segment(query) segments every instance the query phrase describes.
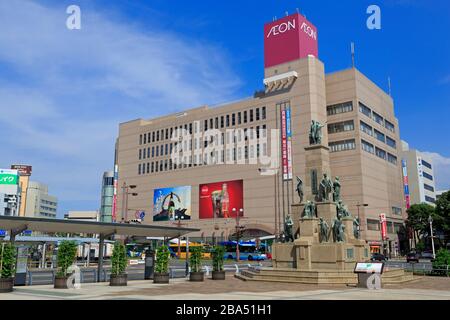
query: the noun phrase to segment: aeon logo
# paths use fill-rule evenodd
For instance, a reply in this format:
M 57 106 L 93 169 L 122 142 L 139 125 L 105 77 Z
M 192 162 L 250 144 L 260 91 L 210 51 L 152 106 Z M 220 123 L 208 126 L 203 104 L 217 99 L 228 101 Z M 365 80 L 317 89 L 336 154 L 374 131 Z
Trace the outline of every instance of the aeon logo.
M 268 39 L 271 35 L 277 35 L 296 28 L 295 19 L 291 20 L 293 21 L 284 22 L 278 25 L 273 26 L 270 30 L 267 36 Z
M 300 28 L 307 34 L 312 38 L 316 40 L 317 40 L 317 32 L 314 31 L 309 25 L 304 22 L 303 22 Z

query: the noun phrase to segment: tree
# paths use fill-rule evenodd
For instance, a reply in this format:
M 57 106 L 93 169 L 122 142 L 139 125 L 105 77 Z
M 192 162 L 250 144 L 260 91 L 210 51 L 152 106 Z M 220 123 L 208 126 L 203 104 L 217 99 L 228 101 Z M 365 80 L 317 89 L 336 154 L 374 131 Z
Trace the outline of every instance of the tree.
M 446 191 L 448 192 L 443 193 L 436 202 L 436 206 L 435 210 L 437 218 L 435 222 L 433 222 L 438 230 L 442 231 L 445 236 L 445 246 L 448 242 L 450 237 L 450 191 Z
M 430 233 L 429 223 L 428 220 L 430 215 L 434 221 L 441 220 L 436 215 L 435 209 L 433 206 L 423 203 L 421 204 L 413 204 L 407 211 L 408 217 L 406 223 L 407 226 L 413 228 L 415 237 L 415 242 L 422 239 Z

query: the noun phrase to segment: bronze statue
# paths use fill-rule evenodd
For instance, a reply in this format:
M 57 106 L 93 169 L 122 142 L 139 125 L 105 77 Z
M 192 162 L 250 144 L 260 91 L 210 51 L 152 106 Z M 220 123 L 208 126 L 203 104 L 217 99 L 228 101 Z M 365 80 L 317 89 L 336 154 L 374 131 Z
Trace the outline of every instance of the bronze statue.
M 340 200 L 340 192 L 341 186 L 338 175 L 337 177 L 336 175 L 333 185 L 333 202 L 336 202 Z
M 308 200 L 305 205 L 304 208 L 302 215 L 302 218 L 310 218 L 317 217 L 317 213 L 316 206 L 314 202 Z
M 357 239 L 359 239 L 360 235 L 359 225 L 360 227 L 359 219 L 357 216 L 353 221 L 353 227 L 354 237 Z
M 329 199 L 329 195 L 333 190 L 333 184 L 331 180 L 325 172 L 319 186 L 319 200 L 322 201 L 326 200 L 327 202 Z
M 336 203 L 336 210 L 337 214 L 339 214 L 343 217 L 349 217 L 351 216 L 349 211 L 348 211 L 347 207 L 343 202 L 342 200 L 338 200 Z
M 292 230 L 293 226 L 293 222 L 291 217 L 290 214 L 288 214 L 285 219 L 284 228 L 284 235 L 285 235 L 283 243 L 284 242 L 289 242 L 294 241 L 294 238 Z
M 319 224 L 320 230 L 320 242 L 328 242 L 329 240 L 329 227 L 326 221 L 321 217 L 320 218 Z
M 321 129 L 325 126 L 321 124 L 317 121 L 313 120 L 312 119 L 310 128 L 309 137 L 310 145 L 320 144 L 322 140 L 322 133 Z
M 297 185 L 296 190 L 300 199 L 300 203 L 304 202 L 303 201 L 303 195 L 304 197 L 303 188 L 303 182 L 297 175 Z
M 335 218 L 332 225 L 333 235 L 333 241 L 336 242 L 344 242 L 344 235 L 345 227 L 342 221 L 341 217 L 342 217 L 340 213 L 338 213 L 337 216 L 337 218 Z

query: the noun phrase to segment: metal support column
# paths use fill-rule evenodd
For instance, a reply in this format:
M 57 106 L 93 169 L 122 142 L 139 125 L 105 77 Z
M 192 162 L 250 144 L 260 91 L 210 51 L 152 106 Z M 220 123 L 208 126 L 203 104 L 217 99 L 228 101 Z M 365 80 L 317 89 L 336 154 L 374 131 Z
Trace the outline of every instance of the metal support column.
M 99 236 L 99 250 L 98 263 L 97 278 L 97 282 L 100 282 L 101 280 L 101 274 L 103 267 L 103 249 L 104 245 L 105 235 L 101 234 Z

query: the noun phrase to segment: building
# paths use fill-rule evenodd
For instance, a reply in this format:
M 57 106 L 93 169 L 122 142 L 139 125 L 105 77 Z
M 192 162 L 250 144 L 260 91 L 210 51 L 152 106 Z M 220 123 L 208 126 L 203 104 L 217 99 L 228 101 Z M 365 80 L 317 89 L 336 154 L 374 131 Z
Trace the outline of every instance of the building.
M 413 204 L 426 203 L 434 206 L 436 201 L 435 179 L 432 159 L 419 151 L 410 148 L 408 143 L 402 140 L 402 149 L 401 154 L 403 170 L 405 188 L 404 188 L 406 207 L 409 208 L 409 206 Z
M 399 249 L 397 234 L 403 223 L 405 215 L 402 187 L 399 128 L 391 97 L 355 68 L 326 75 L 324 63 L 318 59 L 317 29 L 301 15 L 293 14 L 265 25 L 264 62 L 264 89 L 258 91 L 250 98 L 214 107 L 204 106 L 148 120 L 138 119 L 120 124 L 116 148 L 119 190 L 117 200 L 117 217 L 126 217 L 129 209 L 146 211 L 143 223 L 180 224 L 203 229 L 191 237 L 222 239 L 234 234 L 238 223 L 245 227 L 244 234 L 251 238 L 280 233 L 283 229 L 284 219 L 291 210 L 291 204 L 300 202 L 296 192 L 296 175 L 309 187 L 318 182 L 316 176 L 305 167 L 305 149 L 309 144 L 309 132 L 312 120 L 324 124 L 322 141 L 329 146 L 331 175 L 340 177 L 343 198 L 352 214 L 360 216 L 362 237 L 369 242 L 373 251 L 379 251 L 381 244 L 379 214 L 384 213 L 388 220 L 388 247 L 392 253 Z M 129 186 L 136 186 L 132 192 Z
M 17 170 L 7 169 L 0 169 L 0 215 L 9 216 L 16 216 L 19 214 L 19 210 L 21 201 L 21 192 L 19 184 L 19 174 Z
M 16 170 L 18 171 L 19 175 L 19 180 L 18 184 L 21 191 L 20 198 L 22 199 L 26 199 L 27 197 L 28 185 L 32 171 L 32 166 L 26 165 L 17 164 L 15 165 L 11 165 L 11 169 Z M 25 216 L 26 205 L 26 201 L 21 201 L 20 204 L 18 215 L 21 216 Z
M 29 181 L 27 191 L 25 211 L 25 216 L 29 217 L 50 218 L 56 218 L 58 202 L 57 197 L 48 194 L 48 186 L 39 182 Z
M 113 216 L 114 194 L 114 171 L 108 171 L 104 172 L 102 181 L 101 200 L 101 205 L 99 215 L 100 213 L 100 222 L 113 222 Z

